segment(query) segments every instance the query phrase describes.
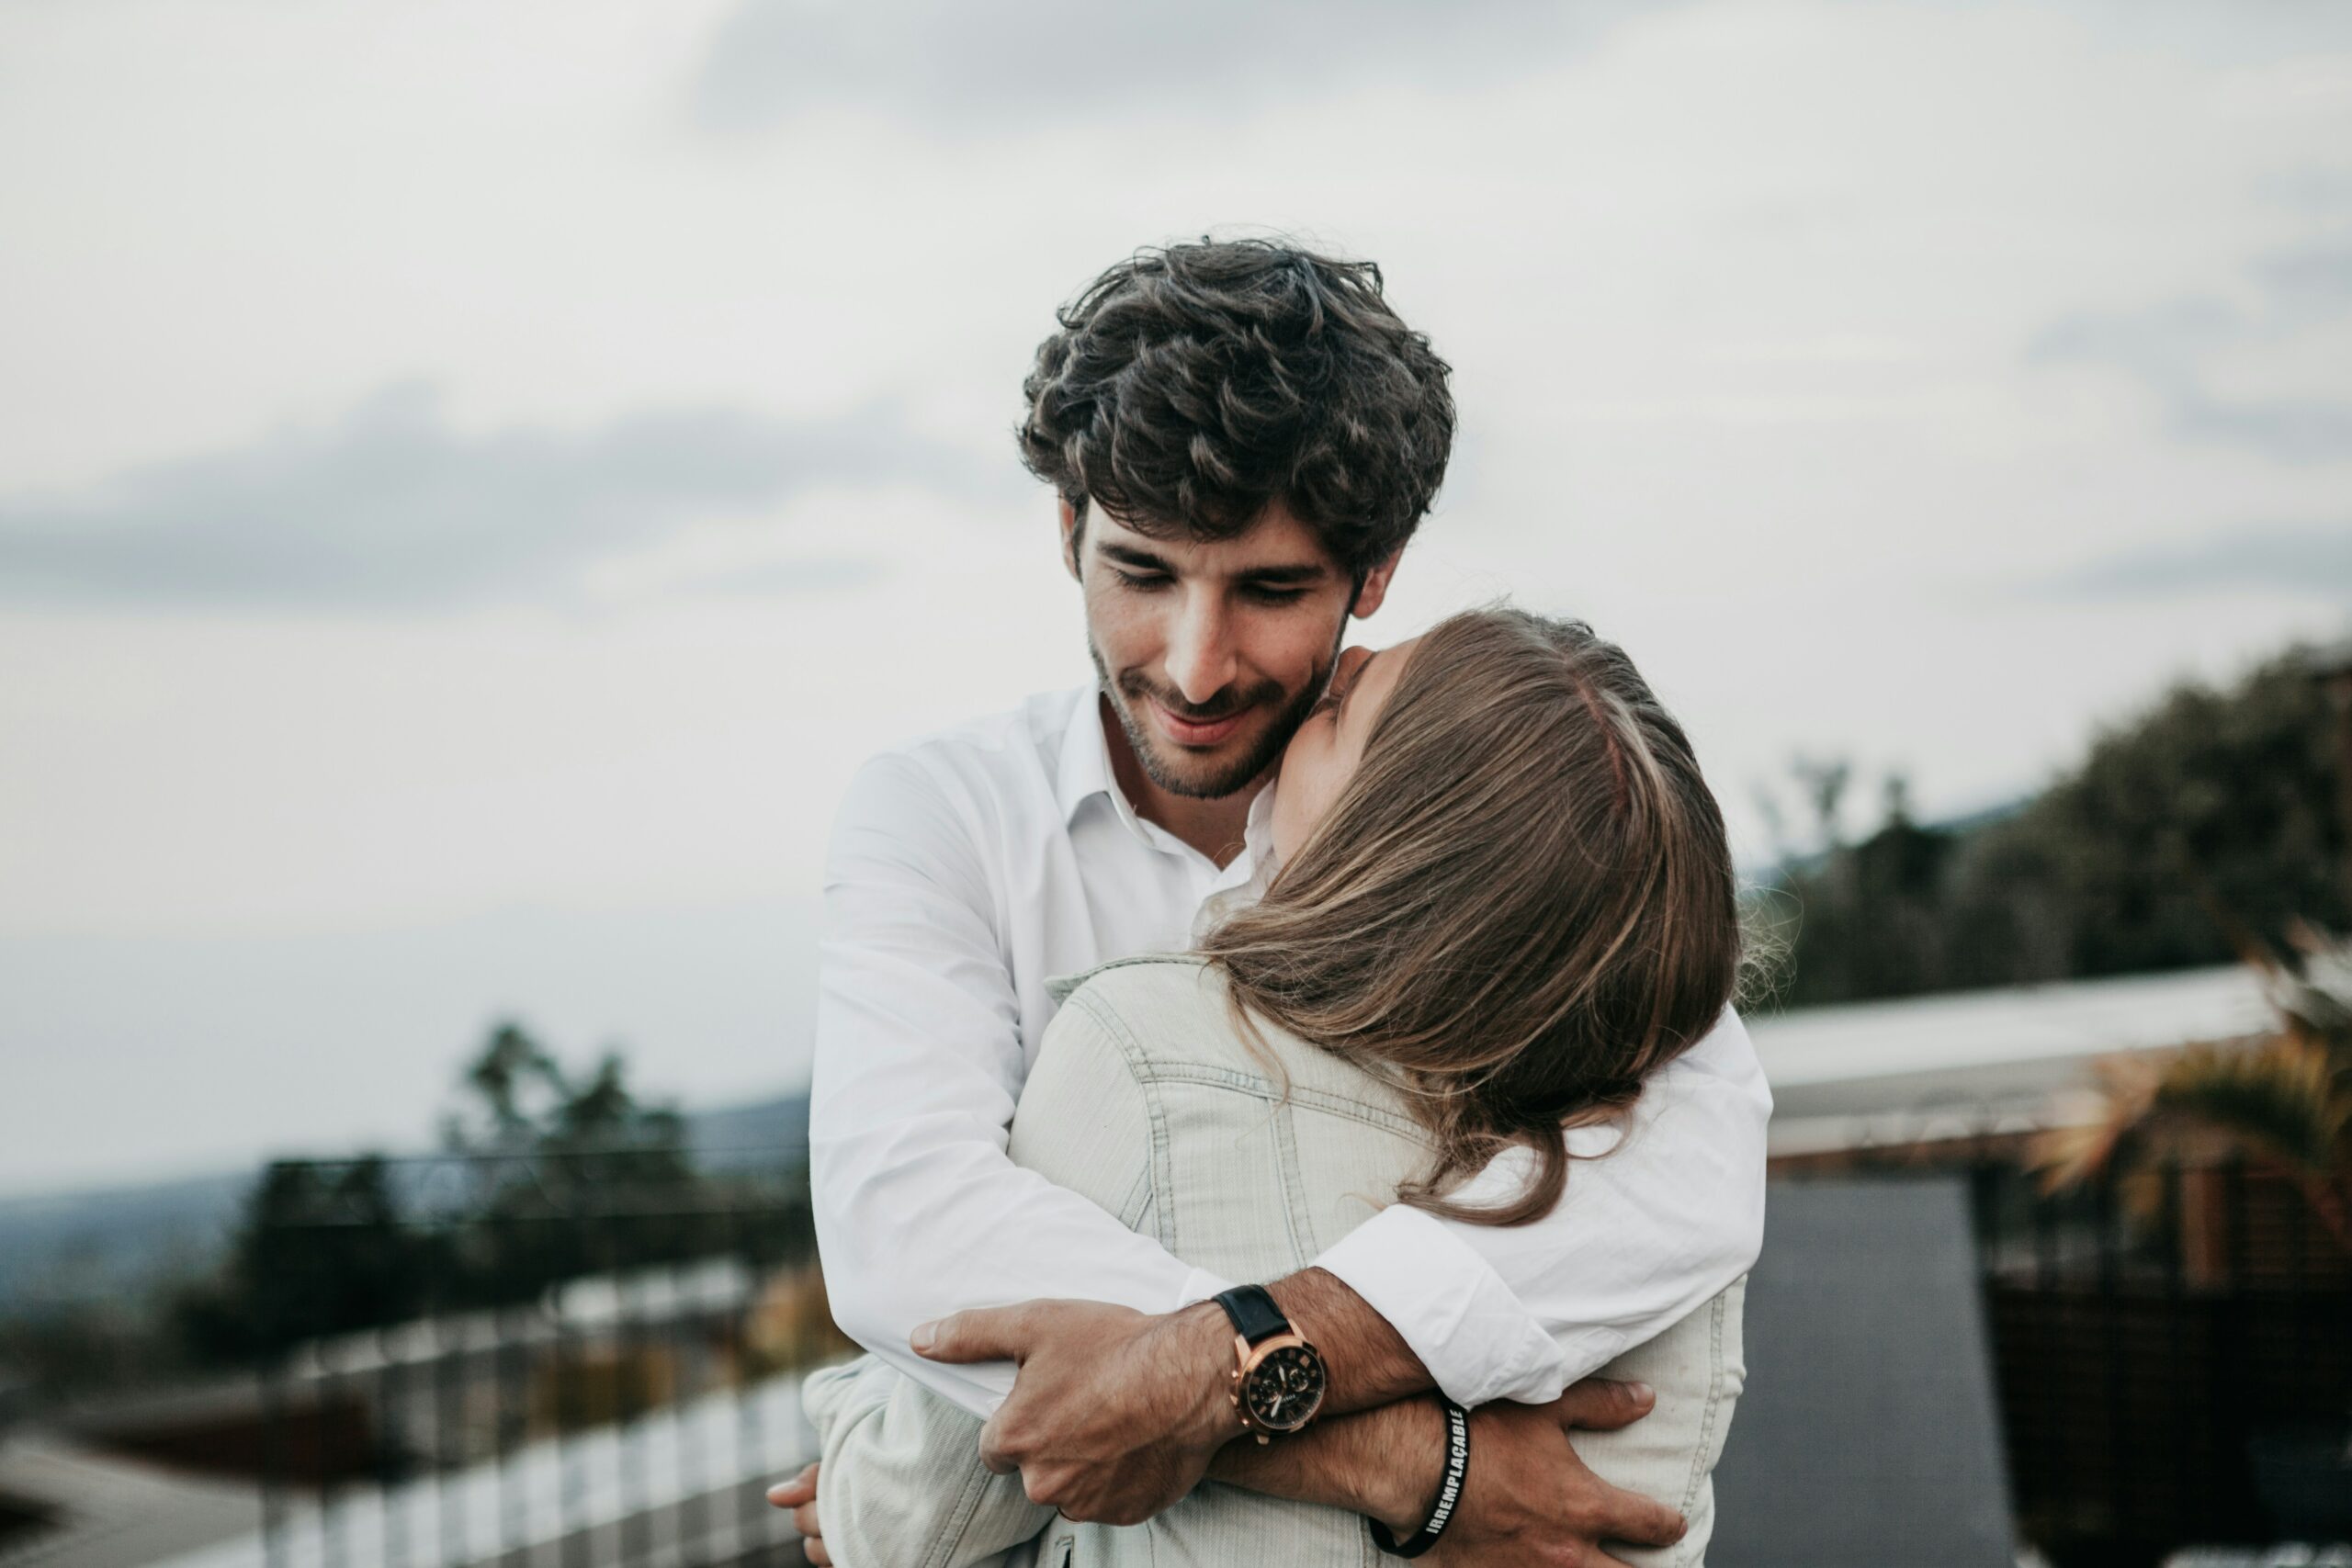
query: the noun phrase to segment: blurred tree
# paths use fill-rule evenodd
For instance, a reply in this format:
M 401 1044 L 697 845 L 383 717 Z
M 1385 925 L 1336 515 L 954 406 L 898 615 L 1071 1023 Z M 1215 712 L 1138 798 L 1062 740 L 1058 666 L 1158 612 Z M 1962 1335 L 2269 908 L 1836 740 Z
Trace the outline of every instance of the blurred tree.
M 250 1197 L 228 1260 L 216 1276 L 187 1289 L 175 1304 L 177 1325 L 189 1351 L 201 1359 L 233 1362 L 292 1342 L 412 1317 L 423 1304 L 424 1282 L 435 1269 L 435 1239 L 401 1222 L 382 1156 L 373 1155 L 333 1166 L 278 1161 L 266 1168 Z
M 1792 762 L 1792 772 L 1803 789 L 1804 798 L 1813 810 L 1822 850 L 1833 853 L 1843 846 L 1841 814 L 1846 792 L 1853 774 L 1852 763 L 1845 758 L 1817 759 L 1801 755 Z
M 551 1280 L 717 1252 L 727 1243 L 721 1192 L 692 1165 L 681 1116 L 669 1105 L 641 1105 L 627 1086 L 623 1058 L 608 1051 L 585 1080 L 576 1080 L 520 1026 L 510 1021 L 496 1026 L 463 1077 L 480 1106 L 471 1118 L 461 1111 L 443 1120 L 443 1145 L 473 1179 L 464 1185 L 454 1266 L 442 1284 L 448 1296 L 468 1305 L 495 1304 L 527 1298 Z
M 443 1158 L 394 1161 L 371 1154 L 344 1161 L 273 1163 L 251 1192 L 227 1261 L 212 1277 L 180 1291 L 168 1310 L 185 1350 L 201 1362 L 239 1362 L 313 1337 L 412 1319 L 426 1312 L 530 1301 L 557 1280 L 728 1252 L 763 1261 L 808 1255 L 814 1243 L 800 1189 L 744 1190 L 759 1173 L 720 1179 L 701 1174 L 691 1160 L 682 1118 L 672 1106 L 642 1104 L 628 1088 L 623 1058 L 608 1051 L 586 1077 L 576 1078 L 517 1023 L 499 1023 L 460 1077 L 463 1103 L 442 1121 Z
M 1852 770 L 1804 760 L 1792 771 L 1822 825 L 1823 853 L 1785 863 L 1772 887 L 1802 912 L 1781 927 L 1790 958 L 1781 995 L 1795 1005 L 2224 963 L 2236 954 L 2221 910 L 2275 947 L 2298 919 L 2339 928 L 2352 923 L 2352 908 L 2340 870 L 2346 850 L 2329 705 L 2301 648 L 2267 662 L 2227 690 L 2184 683 L 2135 720 L 2100 736 L 2083 765 L 2016 811 L 1960 828 L 1922 827 L 1910 819 L 1907 780 L 1889 779 L 1883 824 L 1857 844 L 1839 841 L 1836 814 Z
M 0 1317 L 0 1389 L 16 1382 L 40 1400 L 153 1384 L 185 1374 L 189 1362 L 177 1334 L 157 1332 L 154 1303 L 136 1297 L 103 1296 L 66 1301 L 18 1302 Z

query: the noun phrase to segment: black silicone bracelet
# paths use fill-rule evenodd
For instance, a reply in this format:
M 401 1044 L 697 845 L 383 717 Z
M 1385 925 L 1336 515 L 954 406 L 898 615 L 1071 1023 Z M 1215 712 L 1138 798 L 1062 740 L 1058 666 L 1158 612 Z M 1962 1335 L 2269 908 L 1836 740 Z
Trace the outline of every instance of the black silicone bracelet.
M 1456 1509 L 1466 1477 L 1469 1456 L 1468 1416 L 1464 1407 L 1440 1396 L 1447 1421 L 1446 1465 L 1434 1506 L 1426 1521 L 1415 1534 L 1400 1543 L 1379 1520 L 1367 1520 L 1372 1540 L 1382 1551 L 1405 1558 L 1419 1557 L 1436 1544 Z

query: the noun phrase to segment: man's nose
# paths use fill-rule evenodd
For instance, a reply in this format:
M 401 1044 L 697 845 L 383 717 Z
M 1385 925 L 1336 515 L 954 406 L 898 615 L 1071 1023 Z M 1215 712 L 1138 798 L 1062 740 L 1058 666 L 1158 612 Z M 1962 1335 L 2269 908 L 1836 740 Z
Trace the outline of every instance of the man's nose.
M 1198 594 L 1182 607 L 1169 642 L 1166 671 L 1169 680 L 1188 703 L 1202 706 L 1231 682 L 1237 671 L 1237 661 L 1227 615 L 1214 594 Z

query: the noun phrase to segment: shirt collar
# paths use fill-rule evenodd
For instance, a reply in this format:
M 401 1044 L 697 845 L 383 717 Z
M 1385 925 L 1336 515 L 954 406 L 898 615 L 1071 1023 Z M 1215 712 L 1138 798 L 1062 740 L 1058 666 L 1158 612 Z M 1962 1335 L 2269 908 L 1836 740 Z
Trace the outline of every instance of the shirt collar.
M 1239 910 L 1259 902 L 1280 868 L 1272 836 L 1272 813 L 1275 789 L 1269 785 L 1252 802 L 1245 828 L 1245 852 L 1227 867 L 1197 908 L 1191 928 L 1192 942 L 1197 947 L 1209 931 Z
M 1063 737 L 1056 784 L 1057 798 L 1066 824 L 1074 819 L 1080 807 L 1097 794 L 1106 794 L 1116 799 L 1103 726 L 1099 688 L 1090 685 L 1077 694 Z
M 1117 783 L 1109 754 L 1104 702 L 1097 689 L 1089 689 L 1080 695 L 1065 733 L 1057 785 L 1057 803 L 1063 810 L 1065 826 L 1072 825 L 1084 804 L 1099 795 L 1106 801 L 1128 832 L 1149 844 L 1159 830 L 1147 826 Z

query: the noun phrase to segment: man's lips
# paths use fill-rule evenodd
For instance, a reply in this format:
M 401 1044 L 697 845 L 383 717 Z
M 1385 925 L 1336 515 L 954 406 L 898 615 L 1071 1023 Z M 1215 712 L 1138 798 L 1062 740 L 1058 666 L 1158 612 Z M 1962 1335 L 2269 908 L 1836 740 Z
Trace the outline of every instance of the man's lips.
M 1180 745 L 1200 747 L 1218 744 L 1229 737 L 1246 716 L 1246 710 L 1206 723 L 1188 720 L 1173 713 L 1154 699 L 1149 704 L 1163 732 Z

